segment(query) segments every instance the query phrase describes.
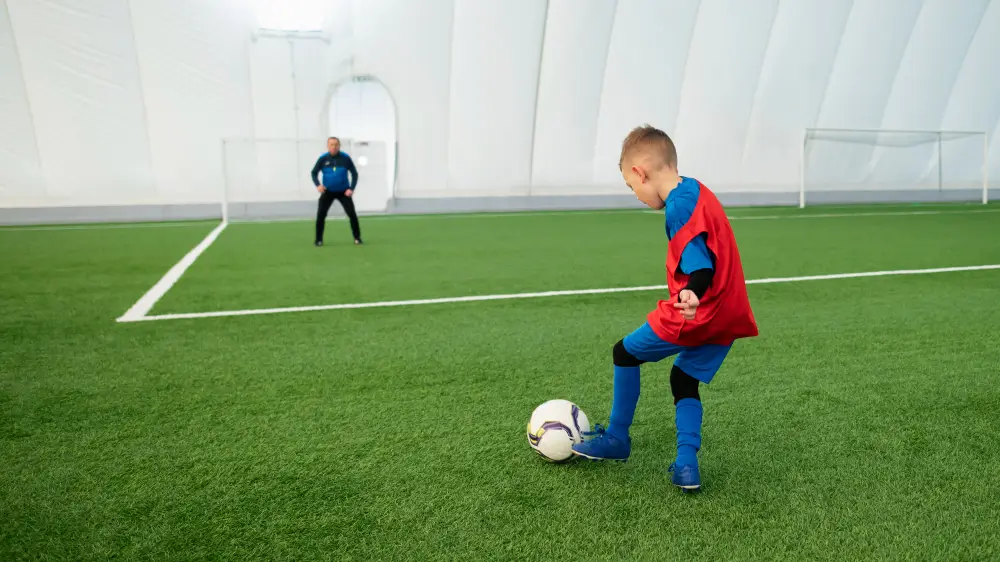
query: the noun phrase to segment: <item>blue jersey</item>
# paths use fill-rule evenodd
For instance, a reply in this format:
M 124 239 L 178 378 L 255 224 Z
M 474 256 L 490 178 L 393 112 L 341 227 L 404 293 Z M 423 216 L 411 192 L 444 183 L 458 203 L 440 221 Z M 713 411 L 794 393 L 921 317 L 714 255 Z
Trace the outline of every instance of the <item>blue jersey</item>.
M 322 172 L 322 185 L 330 192 L 342 192 L 349 189 L 354 190 L 358 180 L 357 170 L 350 156 L 340 150 L 337 154 L 324 153 L 319 157 L 310 173 L 311 179 L 316 186 L 320 185 L 319 173 Z
M 696 207 L 700 193 L 700 185 L 697 180 L 681 176 L 680 184 L 670 192 L 666 201 L 665 214 L 665 226 L 668 239 L 673 237 L 690 219 Z M 690 241 L 681 253 L 679 267 L 682 273 L 689 274 L 700 269 L 714 269 L 714 261 L 707 247 L 704 232 Z

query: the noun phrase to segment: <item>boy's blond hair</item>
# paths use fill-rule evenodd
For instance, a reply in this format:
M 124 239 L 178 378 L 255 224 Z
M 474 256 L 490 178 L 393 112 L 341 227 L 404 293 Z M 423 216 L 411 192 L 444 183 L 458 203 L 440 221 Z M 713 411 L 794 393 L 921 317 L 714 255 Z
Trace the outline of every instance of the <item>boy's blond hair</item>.
M 633 129 L 623 141 L 619 164 L 620 169 L 625 162 L 639 156 L 646 156 L 648 163 L 658 170 L 664 166 L 677 170 L 677 154 L 675 146 L 671 139 L 665 132 L 650 125 L 646 124 Z

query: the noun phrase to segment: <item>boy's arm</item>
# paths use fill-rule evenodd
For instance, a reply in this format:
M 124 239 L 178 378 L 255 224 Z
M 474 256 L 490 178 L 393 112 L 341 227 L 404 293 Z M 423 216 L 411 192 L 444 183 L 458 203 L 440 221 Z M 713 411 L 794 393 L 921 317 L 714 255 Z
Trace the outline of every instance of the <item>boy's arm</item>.
M 681 254 L 678 267 L 680 271 L 688 276 L 688 282 L 678 295 L 678 308 L 689 308 L 692 315 L 700 300 L 711 285 L 714 274 L 714 259 L 706 244 L 706 233 L 701 233 L 688 242 Z M 667 204 L 666 217 L 668 232 L 672 238 L 689 221 L 696 207 L 697 198 L 685 193 Z M 692 301 L 691 296 L 695 297 Z
M 690 241 L 682 252 L 679 267 L 681 272 L 689 276 L 685 289 L 693 292 L 700 300 L 711 285 L 714 275 L 714 261 L 705 242 L 705 235 L 701 234 Z
M 677 301 L 674 306 L 686 320 L 694 319 L 702 297 L 711 285 L 714 275 L 714 262 L 704 240 L 704 234 L 701 234 L 690 241 L 682 252 L 679 269 L 688 276 L 687 284 L 678 293 Z

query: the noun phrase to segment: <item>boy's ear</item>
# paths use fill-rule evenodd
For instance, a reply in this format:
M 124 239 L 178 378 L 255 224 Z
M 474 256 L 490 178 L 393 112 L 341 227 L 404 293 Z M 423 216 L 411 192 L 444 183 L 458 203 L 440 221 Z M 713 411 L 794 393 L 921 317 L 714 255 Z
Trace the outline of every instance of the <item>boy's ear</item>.
M 639 178 L 642 183 L 644 183 L 647 177 L 645 170 L 635 165 L 631 166 L 631 171 Z

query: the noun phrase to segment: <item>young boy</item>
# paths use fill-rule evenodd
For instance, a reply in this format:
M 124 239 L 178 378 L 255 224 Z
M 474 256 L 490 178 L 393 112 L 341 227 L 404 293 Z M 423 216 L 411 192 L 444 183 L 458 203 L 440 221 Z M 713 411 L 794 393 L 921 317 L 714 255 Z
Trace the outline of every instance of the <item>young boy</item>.
M 662 131 L 648 125 L 633 129 L 623 142 L 619 165 L 626 183 L 641 202 L 656 210 L 665 208 L 666 232 L 669 242 L 666 260 L 666 272 L 670 300 L 660 300 L 643 325 L 613 346 L 614 392 L 610 422 L 606 430 L 598 425 L 593 438 L 573 446 L 574 454 L 594 460 L 626 460 L 632 451 L 629 431 L 639 397 L 640 365 L 677 355 L 670 377 L 675 407 L 677 457 L 670 467 L 672 483 L 686 491 L 698 490 L 701 485 L 697 456 L 701 443 L 702 408 L 698 384 L 711 382 L 736 339 L 757 336 L 758 330 L 748 299 L 741 262 L 735 238 L 723 208 L 714 194 L 697 180 L 678 175 L 676 148 L 671 139 Z

